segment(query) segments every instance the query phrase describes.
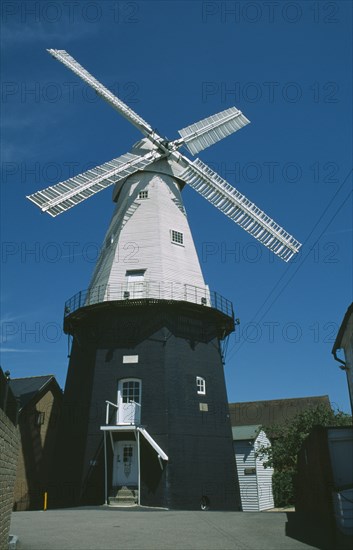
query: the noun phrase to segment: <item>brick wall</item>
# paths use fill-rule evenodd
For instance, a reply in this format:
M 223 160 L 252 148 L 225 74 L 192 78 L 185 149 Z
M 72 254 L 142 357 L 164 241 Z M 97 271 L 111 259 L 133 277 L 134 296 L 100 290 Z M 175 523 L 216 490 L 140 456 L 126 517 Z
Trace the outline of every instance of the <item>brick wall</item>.
M 8 546 L 8 538 L 10 526 L 11 515 L 13 504 L 13 494 L 15 481 L 19 442 L 19 434 L 18 429 L 0 407 L 0 550 L 7 550 Z

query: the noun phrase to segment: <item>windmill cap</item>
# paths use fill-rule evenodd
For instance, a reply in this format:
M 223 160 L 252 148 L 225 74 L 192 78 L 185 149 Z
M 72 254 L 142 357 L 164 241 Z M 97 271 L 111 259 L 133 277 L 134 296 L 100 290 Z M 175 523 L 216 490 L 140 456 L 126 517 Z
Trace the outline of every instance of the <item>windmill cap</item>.
M 185 185 L 186 182 L 179 178 L 180 174 L 182 173 L 183 169 L 178 163 L 171 159 L 167 158 L 164 158 L 153 163 L 148 166 L 144 167 L 143 171 L 165 175 L 169 176 L 176 180 L 181 190 Z M 143 139 L 135 143 L 132 148 L 131 153 L 135 155 L 144 156 L 149 151 L 156 149 L 152 142 L 147 138 L 143 138 Z M 127 179 L 136 175 L 136 173 L 122 180 L 118 181 L 114 187 L 112 197 L 113 201 L 117 202 L 119 196 L 123 186 L 127 180 Z

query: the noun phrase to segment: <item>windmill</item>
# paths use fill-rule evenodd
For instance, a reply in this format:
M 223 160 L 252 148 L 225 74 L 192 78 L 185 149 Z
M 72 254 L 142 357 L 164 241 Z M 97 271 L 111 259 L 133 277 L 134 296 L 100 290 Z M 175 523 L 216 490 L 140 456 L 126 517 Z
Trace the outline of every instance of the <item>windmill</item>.
M 161 136 L 143 119 L 99 82 L 64 50 L 49 49 L 49 53 L 69 68 L 138 129 L 144 136 L 130 152 L 76 176 L 28 196 L 41 210 L 55 217 L 109 186 L 114 186 L 113 201 L 117 203 L 88 290 L 75 295 L 65 304 L 64 329 L 73 339 L 65 393 L 61 443 L 59 453 L 63 479 L 69 479 L 73 492 L 65 500 L 70 504 L 93 502 L 134 498 L 140 503 L 178 508 L 213 507 L 227 509 L 236 506 L 236 479 L 226 393 L 219 342 L 234 330 L 234 315 L 231 303 L 208 288 L 204 281 L 180 193 L 186 183 L 227 216 L 286 262 L 301 248 L 299 242 L 254 204 L 199 159 L 192 161 L 179 150 L 183 147 L 194 155 L 247 125 L 249 121 L 235 106 L 178 131 L 181 137 L 171 142 Z M 106 403 L 105 424 L 102 407 Z M 101 482 L 103 469 L 105 482 Z

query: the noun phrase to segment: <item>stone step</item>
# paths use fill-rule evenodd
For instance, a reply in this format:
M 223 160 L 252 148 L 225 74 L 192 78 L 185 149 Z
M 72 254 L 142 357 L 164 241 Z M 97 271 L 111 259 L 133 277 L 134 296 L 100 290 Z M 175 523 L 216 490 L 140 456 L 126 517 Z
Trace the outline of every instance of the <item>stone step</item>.
M 117 487 L 113 487 L 110 492 L 110 496 L 114 496 L 134 493 L 138 493 L 138 488 L 135 486 L 130 487 L 126 486 L 119 486 Z
M 112 505 L 133 505 L 137 504 L 137 503 L 136 499 L 123 499 L 111 497 L 109 500 L 109 504 Z
M 109 498 L 109 504 L 113 506 L 132 506 L 138 504 L 138 492 L 137 488 L 131 488 L 125 486 L 121 487 L 116 487 L 112 489 L 111 494 Z

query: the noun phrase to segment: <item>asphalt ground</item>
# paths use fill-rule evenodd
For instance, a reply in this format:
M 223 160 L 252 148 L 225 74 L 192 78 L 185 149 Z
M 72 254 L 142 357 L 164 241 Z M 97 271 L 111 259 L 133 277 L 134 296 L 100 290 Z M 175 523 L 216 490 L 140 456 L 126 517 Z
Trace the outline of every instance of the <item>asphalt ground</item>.
M 208 550 L 289 550 L 319 548 L 305 542 L 305 530 L 299 533 L 294 527 L 293 531 L 295 512 L 254 513 L 203 511 L 172 511 L 139 507 L 129 508 L 112 508 L 103 506 L 41 511 L 13 512 L 10 533 L 18 536 L 17 550 L 89 550 L 93 549 L 140 550 L 189 550 L 193 549 Z M 292 531 L 289 537 L 287 531 Z

